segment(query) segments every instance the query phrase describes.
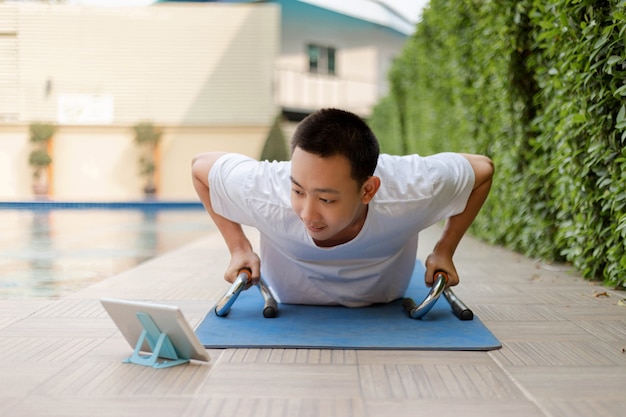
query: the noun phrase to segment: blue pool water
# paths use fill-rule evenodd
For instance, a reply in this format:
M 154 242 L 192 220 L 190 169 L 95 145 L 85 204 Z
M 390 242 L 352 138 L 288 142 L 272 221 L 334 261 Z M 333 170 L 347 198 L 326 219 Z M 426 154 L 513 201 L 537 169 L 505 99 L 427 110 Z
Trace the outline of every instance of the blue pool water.
M 139 207 L 130 206 L 81 208 L 74 206 L 56 208 L 50 204 L 45 208 L 0 208 L 0 299 L 31 298 L 57 298 L 121 272 L 154 257 L 182 246 L 204 236 L 214 228 L 209 216 L 200 206 L 180 207 L 161 206 Z

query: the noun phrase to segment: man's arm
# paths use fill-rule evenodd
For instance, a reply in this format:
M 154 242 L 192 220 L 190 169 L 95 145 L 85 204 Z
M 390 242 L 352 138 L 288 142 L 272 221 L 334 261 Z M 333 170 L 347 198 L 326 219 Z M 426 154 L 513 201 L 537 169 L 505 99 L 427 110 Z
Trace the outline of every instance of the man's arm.
M 475 183 L 463 212 L 447 219 L 441 236 L 434 248 L 432 253 L 428 256 L 425 263 L 426 269 L 425 281 L 427 286 L 432 286 L 434 273 L 439 270 L 447 271 L 449 279 L 448 285 L 453 286 L 459 284 L 459 277 L 452 260 L 453 256 L 460 241 L 479 212 L 489 193 L 494 172 L 494 164 L 488 157 L 480 155 L 462 154 L 471 165 L 475 175 Z
M 224 276 L 227 281 L 232 283 L 236 278 L 238 273 L 242 268 L 247 267 L 251 269 L 253 281 L 258 280 L 260 273 L 260 261 L 258 256 L 254 251 L 250 242 L 244 233 L 241 225 L 231 221 L 216 213 L 213 209 L 210 196 L 210 189 L 208 179 L 209 173 L 215 162 L 222 156 L 226 154 L 222 152 L 210 152 L 197 155 L 192 162 L 192 175 L 193 185 L 203 205 L 216 225 L 222 235 L 231 255 L 231 260 Z

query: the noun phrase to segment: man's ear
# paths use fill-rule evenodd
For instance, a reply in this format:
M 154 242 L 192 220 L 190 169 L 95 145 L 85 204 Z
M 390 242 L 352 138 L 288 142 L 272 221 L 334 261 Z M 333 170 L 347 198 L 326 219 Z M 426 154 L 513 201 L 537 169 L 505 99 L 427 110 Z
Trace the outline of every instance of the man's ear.
M 367 204 L 371 201 L 378 190 L 380 186 L 381 182 L 379 177 L 375 176 L 370 176 L 363 185 L 361 189 L 362 196 L 361 200 L 363 204 Z

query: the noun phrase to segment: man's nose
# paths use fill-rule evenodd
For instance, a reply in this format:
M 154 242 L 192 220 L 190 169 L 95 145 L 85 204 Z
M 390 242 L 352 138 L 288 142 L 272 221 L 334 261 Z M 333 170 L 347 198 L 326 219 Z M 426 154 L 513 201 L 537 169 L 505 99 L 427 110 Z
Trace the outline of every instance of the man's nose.
M 315 203 L 314 199 L 310 198 L 305 198 L 302 204 L 302 208 L 300 216 L 303 220 L 309 222 L 313 222 L 319 219 L 319 215 L 315 207 Z

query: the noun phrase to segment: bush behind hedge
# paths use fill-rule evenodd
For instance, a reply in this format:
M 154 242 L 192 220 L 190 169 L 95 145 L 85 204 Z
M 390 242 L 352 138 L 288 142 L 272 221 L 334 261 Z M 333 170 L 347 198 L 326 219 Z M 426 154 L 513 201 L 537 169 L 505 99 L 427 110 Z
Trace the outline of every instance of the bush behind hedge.
M 371 122 L 385 152 L 429 154 L 442 151 L 476 152 L 488 155 L 494 160 L 497 170 L 491 195 L 472 228 L 473 233 L 486 240 L 543 260 L 571 262 L 587 278 L 598 278 L 613 286 L 625 285 L 626 270 L 626 0 L 554 0 L 456 0 L 431 0 L 416 31 L 390 72 L 391 93 L 375 107 Z

